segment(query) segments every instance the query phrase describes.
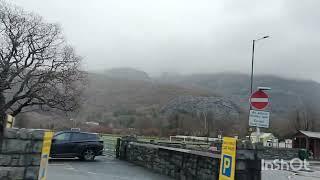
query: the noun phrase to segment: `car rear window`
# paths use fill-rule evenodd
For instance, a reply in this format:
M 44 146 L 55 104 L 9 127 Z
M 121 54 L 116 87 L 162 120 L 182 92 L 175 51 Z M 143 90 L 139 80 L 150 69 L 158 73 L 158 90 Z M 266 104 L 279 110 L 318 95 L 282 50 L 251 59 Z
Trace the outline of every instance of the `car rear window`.
M 73 133 L 72 138 L 72 140 L 97 140 L 100 138 L 98 138 L 97 134 L 81 133 Z

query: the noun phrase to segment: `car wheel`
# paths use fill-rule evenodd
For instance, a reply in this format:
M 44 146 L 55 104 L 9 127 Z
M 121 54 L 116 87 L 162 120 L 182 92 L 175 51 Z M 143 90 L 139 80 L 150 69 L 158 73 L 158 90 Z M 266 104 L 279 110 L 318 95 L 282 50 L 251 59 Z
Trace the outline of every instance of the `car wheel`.
M 81 160 L 82 159 L 86 161 L 93 161 L 95 158 L 95 154 L 93 150 L 91 149 L 86 149 L 83 153 Z

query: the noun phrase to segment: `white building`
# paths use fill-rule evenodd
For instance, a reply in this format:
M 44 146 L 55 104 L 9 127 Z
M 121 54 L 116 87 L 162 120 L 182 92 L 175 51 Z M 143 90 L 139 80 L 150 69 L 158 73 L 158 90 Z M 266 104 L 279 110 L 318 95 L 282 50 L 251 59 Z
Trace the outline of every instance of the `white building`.
M 100 123 L 91 121 L 89 122 L 85 122 L 85 124 L 93 126 L 99 126 L 99 124 Z
M 278 144 L 278 139 L 271 133 L 266 133 L 260 132 L 258 135 L 257 132 L 252 132 L 254 133 L 251 133 L 250 139 L 252 143 L 262 142 L 264 146 L 273 147 L 273 144 Z

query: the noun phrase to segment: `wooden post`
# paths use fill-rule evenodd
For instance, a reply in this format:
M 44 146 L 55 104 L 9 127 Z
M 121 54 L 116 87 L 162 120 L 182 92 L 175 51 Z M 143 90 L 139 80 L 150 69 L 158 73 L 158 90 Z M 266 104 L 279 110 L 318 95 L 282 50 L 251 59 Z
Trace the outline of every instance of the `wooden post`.
M 116 158 L 119 158 L 120 156 L 120 148 L 121 138 L 117 138 L 116 149 Z
M 296 137 L 298 138 L 298 142 L 299 146 L 297 147 L 301 148 L 301 138 L 300 137 Z
M 320 158 L 319 154 L 320 156 L 320 140 L 318 139 L 315 140 L 314 153 L 314 157 L 315 159 L 319 159 Z
M 13 128 L 14 127 L 14 123 L 15 119 L 12 115 L 8 114 L 6 117 L 5 123 L 5 127 L 8 128 Z

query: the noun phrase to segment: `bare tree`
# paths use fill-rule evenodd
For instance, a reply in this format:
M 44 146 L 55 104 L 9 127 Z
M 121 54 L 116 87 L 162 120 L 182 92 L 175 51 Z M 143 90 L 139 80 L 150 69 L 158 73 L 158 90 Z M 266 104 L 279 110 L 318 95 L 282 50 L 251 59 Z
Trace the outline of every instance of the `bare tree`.
M 290 114 L 290 119 L 292 119 L 295 130 L 311 130 L 313 129 L 312 114 L 310 110 L 309 111 L 305 109 L 301 108 L 299 109 L 297 109 Z
M 0 131 L 2 132 L 3 123 L 5 118 L 5 114 L 9 113 L 14 116 L 25 110 L 32 110 L 35 108 L 47 109 L 45 108 L 54 108 L 65 111 L 73 111 L 79 106 L 78 97 L 80 96 L 81 88 L 85 79 L 85 74 L 79 70 L 81 58 L 75 54 L 74 49 L 67 44 L 64 39 L 59 25 L 45 22 L 41 16 L 26 12 L 18 7 L 6 3 L 0 0 L 0 123 Z

